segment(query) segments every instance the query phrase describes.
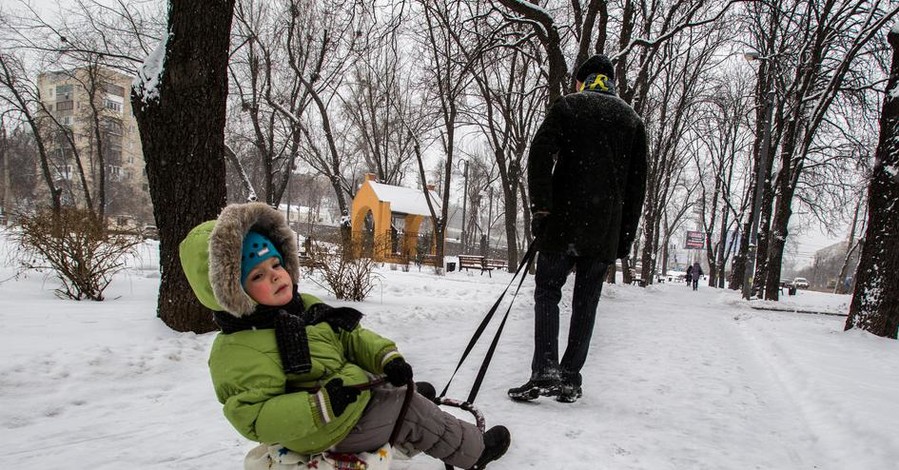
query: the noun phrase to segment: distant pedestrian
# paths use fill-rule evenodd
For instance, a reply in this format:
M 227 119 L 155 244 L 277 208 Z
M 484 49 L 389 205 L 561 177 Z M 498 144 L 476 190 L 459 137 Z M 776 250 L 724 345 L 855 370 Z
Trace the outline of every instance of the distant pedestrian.
M 703 271 L 699 262 L 698 261 L 693 264 L 692 269 L 692 287 L 694 291 L 697 290 L 698 286 L 699 278 L 703 275 Z
M 692 283 L 693 276 L 692 278 L 693 266 L 691 265 L 687 267 L 686 274 L 685 280 L 686 278 L 686 283 L 689 287 Z

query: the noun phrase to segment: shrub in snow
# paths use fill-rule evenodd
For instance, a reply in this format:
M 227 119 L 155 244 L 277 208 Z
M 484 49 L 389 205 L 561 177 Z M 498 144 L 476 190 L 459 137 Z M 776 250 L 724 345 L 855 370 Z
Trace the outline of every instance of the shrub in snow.
M 76 208 L 64 208 L 57 214 L 47 208 L 34 214 L 22 215 L 17 219 L 21 229 L 15 236 L 19 248 L 19 264 L 24 269 L 51 269 L 62 282 L 62 287 L 56 290 L 58 295 L 76 300 L 89 299 L 99 301 L 103 300 L 103 292 L 115 274 L 125 267 L 125 256 L 133 253 L 134 249 L 142 240 L 134 234 L 111 232 L 105 223 L 90 211 Z
M 304 263 L 310 275 L 309 279 L 319 284 L 340 300 L 363 301 L 374 287 L 373 278 L 378 275 L 372 272 L 376 263 L 368 256 L 362 244 L 348 240 L 341 240 L 335 243 L 318 245 L 317 249 L 312 249 L 309 255 L 309 261 Z

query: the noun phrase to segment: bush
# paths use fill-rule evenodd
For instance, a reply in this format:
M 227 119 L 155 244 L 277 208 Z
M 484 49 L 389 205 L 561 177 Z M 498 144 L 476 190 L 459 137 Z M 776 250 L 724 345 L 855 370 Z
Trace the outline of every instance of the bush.
M 321 278 L 323 287 L 340 300 L 363 301 L 374 287 L 373 280 L 377 275 L 372 272 L 376 263 L 371 258 L 363 254 L 364 250 L 361 243 L 355 243 L 351 240 L 337 240 L 332 243 L 320 244 L 308 254 L 311 261 L 305 264 L 310 274 L 314 274 Z
M 141 242 L 140 238 L 132 235 L 112 233 L 91 211 L 74 208 L 63 208 L 58 215 L 48 209 L 32 214 L 19 216 L 18 223 L 21 229 L 16 236 L 20 251 L 19 261 L 23 269 L 52 269 L 62 283 L 62 287 L 56 290 L 58 295 L 77 300 L 87 299 L 99 301 L 104 300 L 103 293 L 115 274 L 125 267 L 124 256 L 133 253 L 135 246 Z

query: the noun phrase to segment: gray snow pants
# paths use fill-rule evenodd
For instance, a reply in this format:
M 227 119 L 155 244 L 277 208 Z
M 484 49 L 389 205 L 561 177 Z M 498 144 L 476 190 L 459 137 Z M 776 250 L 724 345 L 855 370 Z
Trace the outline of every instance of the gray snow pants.
M 476 425 L 459 419 L 444 411 L 440 407 L 416 392 L 412 397 L 397 437 L 397 445 L 410 446 L 455 467 L 466 469 L 474 465 L 484 449 L 483 435 Z M 360 452 L 373 450 L 388 442 L 401 409 L 407 388 L 382 385 L 371 389 L 372 397 L 359 421 L 345 439 L 333 446 L 336 452 Z

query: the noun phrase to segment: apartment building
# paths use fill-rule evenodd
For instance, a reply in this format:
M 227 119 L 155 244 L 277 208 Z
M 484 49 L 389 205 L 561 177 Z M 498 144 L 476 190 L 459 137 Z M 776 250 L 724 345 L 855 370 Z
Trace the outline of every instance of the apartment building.
M 107 68 L 85 67 L 79 69 L 41 73 L 38 77 L 38 86 L 44 110 L 40 113 L 42 134 L 46 142 L 52 174 L 57 186 L 62 192 L 63 204 L 84 207 L 89 197 L 94 208 L 99 204 L 101 171 L 105 169 L 106 214 L 114 222 L 140 225 L 152 222 L 152 212 L 137 122 L 133 115 L 129 96 L 132 77 Z

